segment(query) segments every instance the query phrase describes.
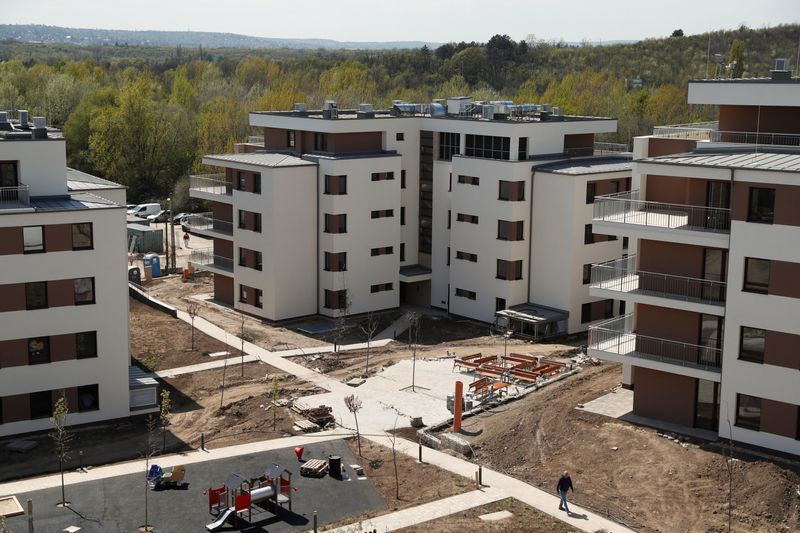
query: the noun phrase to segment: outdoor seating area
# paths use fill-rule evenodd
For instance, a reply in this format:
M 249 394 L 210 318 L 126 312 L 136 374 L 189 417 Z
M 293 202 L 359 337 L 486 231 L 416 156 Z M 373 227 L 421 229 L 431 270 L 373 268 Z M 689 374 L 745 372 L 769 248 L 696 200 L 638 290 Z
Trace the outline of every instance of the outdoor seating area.
M 566 370 L 567 366 L 563 363 L 546 359 L 542 357 L 516 353 L 501 355 L 485 355 L 479 353 L 454 358 L 453 369 L 464 370 L 479 377 L 468 386 L 469 390 L 476 399 L 483 399 L 489 397 L 503 396 L 510 385 L 527 386 L 538 384 L 550 377 Z

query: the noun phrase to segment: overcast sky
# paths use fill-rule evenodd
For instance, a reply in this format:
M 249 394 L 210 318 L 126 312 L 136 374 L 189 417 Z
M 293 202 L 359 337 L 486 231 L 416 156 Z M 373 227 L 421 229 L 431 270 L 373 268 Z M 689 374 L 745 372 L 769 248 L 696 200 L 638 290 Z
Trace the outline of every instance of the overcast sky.
M 530 35 L 549 40 L 582 41 L 635 40 L 650 37 L 668 36 L 674 29 L 681 28 L 687 34 L 737 27 L 742 24 L 755 28 L 800 21 L 800 0 L 670 0 L 654 4 L 647 0 L 470 0 L 443 2 L 432 0 L 306 0 L 302 2 L 266 0 L 0 0 L 0 24 L 41 24 L 85 28 L 230 32 L 262 37 L 315 38 L 355 41 L 421 40 L 435 42 L 460 41 L 485 41 L 494 34 L 507 34 L 517 41 Z

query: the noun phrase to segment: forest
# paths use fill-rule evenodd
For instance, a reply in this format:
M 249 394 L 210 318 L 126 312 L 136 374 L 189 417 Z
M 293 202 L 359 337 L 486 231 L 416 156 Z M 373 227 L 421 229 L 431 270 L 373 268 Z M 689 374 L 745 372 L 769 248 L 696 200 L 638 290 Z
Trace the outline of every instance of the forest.
M 741 28 L 688 36 L 677 28 L 671 36 L 629 44 L 573 46 L 534 38 L 517 42 L 505 35 L 495 35 L 485 43 L 448 43 L 434 49 L 360 50 L 223 49 L 31 44 L 12 41 L 0 42 L 0 110 L 28 109 L 32 116 L 42 116 L 65 132 L 69 166 L 128 185 L 128 201 L 160 200 L 174 191 L 178 210 L 188 202 L 188 174 L 202 171 L 200 160 L 203 154 L 228 152 L 250 134 L 247 112 L 290 109 L 294 102 L 306 102 L 309 108 L 319 107 L 326 98 L 336 100 L 343 109 L 366 101 L 381 109 L 395 98 L 418 103 L 455 95 L 469 95 L 478 100 L 504 99 L 558 105 L 568 114 L 617 117 L 618 132 L 602 140 L 629 143 L 633 136 L 650 133 L 653 125 L 714 120 L 714 109 L 686 104 L 687 80 L 718 75 L 729 77 L 767 77 L 776 57 L 789 57 L 794 67 L 800 36 L 800 24 L 757 29 Z

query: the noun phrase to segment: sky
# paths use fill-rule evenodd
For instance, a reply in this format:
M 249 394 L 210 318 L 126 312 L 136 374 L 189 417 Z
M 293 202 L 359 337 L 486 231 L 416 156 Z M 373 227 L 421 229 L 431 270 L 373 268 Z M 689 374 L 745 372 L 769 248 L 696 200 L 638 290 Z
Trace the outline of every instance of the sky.
M 647 0 L 471 0 L 443 2 L 432 0 L 306 0 L 298 4 L 283 0 L 0 0 L 0 24 L 42 24 L 68 27 L 141 30 L 184 30 L 238 33 L 252 36 L 290 38 L 325 38 L 343 41 L 486 41 L 494 34 L 507 34 L 515 40 L 525 39 L 532 33 L 537 39 L 575 41 L 635 40 L 667 36 L 680 27 L 687 35 L 722 29 L 736 28 L 743 24 L 752 28 L 800 22 L 800 0 L 669 0 L 657 3 Z

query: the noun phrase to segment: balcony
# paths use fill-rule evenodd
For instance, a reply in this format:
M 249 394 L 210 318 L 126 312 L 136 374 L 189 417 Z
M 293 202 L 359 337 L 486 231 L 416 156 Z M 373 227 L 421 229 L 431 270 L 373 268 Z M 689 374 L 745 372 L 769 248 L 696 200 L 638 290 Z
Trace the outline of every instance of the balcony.
M 725 311 L 726 286 L 725 282 L 643 271 L 637 269 L 637 257 L 633 255 L 625 258 L 592 265 L 591 274 L 590 295 L 596 297 L 622 299 L 633 302 L 685 310 L 700 313 L 723 315 Z
M 21 184 L 17 186 L 7 187 L 0 187 L 0 209 L 26 209 L 30 207 L 30 191 L 28 186 Z
M 588 346 L 589 355 L 606 360 L 631 364 L 641 367 L 719 382 L 721 374 L 722 351 L 718 349 L 637 334 L 633 332 L 633 315 L 629 314 L 590 326 Z
M 193 250 L 190 259 L 191 263 L 197 267 L 201 267 L 213 272 L 217 271 L 222 274 L 228 275 L 233 273 L 233 259 L 213 254 L 213 248 L 205 248 L 207 249 Z
M 705 141 L 715 143 L 725 143 L 753 145 L 754 149 L 759 146 L 765 146 L 800 147 L 800 135 L 794 134 L 763 132 L 719 131 L 719 122 L 696 123 L 653 127 L 653 137 Z
M 190 176 L 190 196 L 213 201 L 219 201 L 228 203 L 232 203 L 232 198 L 233 184 L 225 180 L 225 175 L 221 173 L 217 174 L 199 175 Z
M 640 200 L 638 190 L 595 197 L 593 209 L 593 233 L 600 233 L 713 247 L 722 247 L 727 248 L 729 240 L 731 209 L 666 203 Z
M 212 213 L 202 213 L 188 216 L 184 221 L 184 225 L 190 230 L 198 234 L 210 237 L 229 238 L 233 235 L 233 223 L 228 221 L 213 218 Z

